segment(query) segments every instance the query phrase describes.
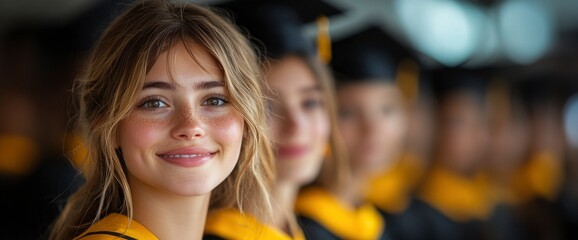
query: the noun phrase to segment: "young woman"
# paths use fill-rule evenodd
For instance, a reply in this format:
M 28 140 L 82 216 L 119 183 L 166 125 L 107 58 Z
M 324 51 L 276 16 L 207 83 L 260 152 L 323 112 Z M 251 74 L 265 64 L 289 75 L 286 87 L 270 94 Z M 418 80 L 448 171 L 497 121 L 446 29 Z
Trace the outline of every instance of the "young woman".
M 128 239 L 201 239 L 208 207 L 233 207 L 264 215 L 270 212 L 269 185 L 273 177 L 272 152 L 262 124 L 266 121 L 264 101 L 257 59 L 248 42 L 229 22 L 207 9 L 190 4 L 165 1 L 143 1 L 135 4 L 109 26 L 95 48 L 86 72 L 76 83 L 80 101 L 79 116 L 88 151 L 86 183 L 69 201 L 53 229 L 51 239 L 106 239 L 117 237 Z
M 343 187 L 335 189 L 308 188 L 301 193 L 297 202 L 297 211 L 304 223 L 304 230 L 315 239 L 385 239 L 384 231 L 385 227 L 384 221 L 375 207 L 371 204 L 365 201 L 367 189 L 371 180 L 394 163 L 403 147 L 405 132 L 405 116 L 403 96 L 395 84 L 397 69 L 397 63 L 387 47 L 387 42 L 380 30 L 371 28 L 334 44 L 332 66 L 337 82 L 337 98 L 340 115 L 339 126 L 347 147 L 349 164 L 351 171 L 351 180 Z
M 304 235 L 297 224 L 294 213 L 294 204 L 299 190 L 302 186 L 312 182 L 325 189 L 339 186 L 346 176 L 342 155 L 336 151 L 343 149 L 338 137 L 332 86 L 326 70 L 307 41 L 301 36 L 301 25 L 293 10 L 283 5 L 271 3 L 252 7 L 252 12 L 241 12 L 237 14 L 239 23 L 248 28 L 271 63 L 263 67 L 270 90 L 270 114 L 268 125 L 273 137 L 276 152 L 277 178 L 272 191 L 275 215 L 270 222 L 257 221 L 248 214 L 244 214 L 234 209 L 215 209 L 209 213 L 206 230 L 206 239 L 303 239 Z

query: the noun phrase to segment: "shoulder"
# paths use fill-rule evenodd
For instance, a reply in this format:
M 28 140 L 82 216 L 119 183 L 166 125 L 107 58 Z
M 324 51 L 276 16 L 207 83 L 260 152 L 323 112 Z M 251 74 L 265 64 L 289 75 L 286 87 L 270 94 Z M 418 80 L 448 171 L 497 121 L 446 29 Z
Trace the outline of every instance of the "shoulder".
M 124 239 L 131 240 L 135 240 L 137 239 L 120 233 L 109 231 L 95 231 L 93 232 L 88 232 L 84 234 L 77 238 L 75 239 L 88 240 L 113 240 Z
M 142 225 L 124 215 L 118 214 L 111 214 L 93 224 L 87 231 L 78 236 L 75 240 L 97 240 L 120 239 L 158 240 L 158 238 Z
M 205 226 L 205 235 L 203 239 L 207 240 L 222 239 L 258 239 L 279 240 L 302 239 L 298 237 L 293 238 L 282 231 L 268 225 L 260 221 L 249 214 L 243 213 L 236 209 L 217 209 L 209 212 Z
M 264 227 L 258 220 L 247 214 L 242 213 L 236 209 L 219 209 L 211 211 L 208 213 L 205 225 L 205 235 L 203 239 L 235 239 L 241 236 L 253 236 L 257 229 Z

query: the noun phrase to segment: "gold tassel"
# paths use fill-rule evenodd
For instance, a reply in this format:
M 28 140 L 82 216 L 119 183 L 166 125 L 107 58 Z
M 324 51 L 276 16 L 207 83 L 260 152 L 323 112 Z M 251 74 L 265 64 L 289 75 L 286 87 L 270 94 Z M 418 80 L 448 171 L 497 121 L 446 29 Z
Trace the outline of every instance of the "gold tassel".
M 419 95 L 419 67 L 416 62 L 409 59 L 405 59 L 397 66 L 396 82 L 408 102 L 412 102 L 416 100 Z
M 488 96 L 486 99 L 488 106 L 490 106 L 492 110 L 492 114 L 495 119 L 501 121 L 505 121 L 510 118 L 511 110 L 511 102 L 509 94 L 509 89 L 507 85 L 501 80 L 495 80 L 491 81 L 486 91 Z
M 318 31 L 317 38 L 318 55 L 323 62 L 327 64 L 331 61 L 332 54 L 331 51 L 331 40 L 329 30 L 329 19 L 325 16 L 319 16 L 316 21 Z

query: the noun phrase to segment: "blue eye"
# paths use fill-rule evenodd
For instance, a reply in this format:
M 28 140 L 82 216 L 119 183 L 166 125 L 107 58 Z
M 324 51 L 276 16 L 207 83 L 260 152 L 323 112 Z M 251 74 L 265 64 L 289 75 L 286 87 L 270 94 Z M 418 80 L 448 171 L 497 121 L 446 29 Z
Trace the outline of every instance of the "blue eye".
M 213 97 L 208 99 L 203 102 L 203 105 L 208 106 L 214 106 L 219 107 L 224 105 L 228 103 L 227 101 L 221 98 L 215 97 Z
M 150 108 L 148 109 L 160 108 L 167 107 L 167 104 L 162 101 L 158 99 L 151 99 L 153 100 L 148 100 L 144 102 L 139 106 L 142 108 Z

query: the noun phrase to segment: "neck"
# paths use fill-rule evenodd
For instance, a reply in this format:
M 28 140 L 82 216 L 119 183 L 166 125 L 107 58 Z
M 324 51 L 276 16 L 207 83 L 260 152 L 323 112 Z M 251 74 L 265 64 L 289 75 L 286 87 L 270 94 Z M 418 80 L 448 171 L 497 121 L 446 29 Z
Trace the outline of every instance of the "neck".
M 494 167 L 496 168 L 491 168 L 490 171 L 486 171 L 490 174 L 492 180 L 498 185 L 500 185 L 497 187 L 509 187 L 513 180 L 516 171 L 512 169 L 506 169 L 503 167 Z M 506 159 L 503 160 L 507 161 Z
M 365 196 L 370 179 L 371 174 L 353 173 L 349 181 L 343 187 L 339 188 L 335 188 L 329 189 L 340 201 L 348 205 L 349 207 L 354 208 L 358 207 L 364 202 Z
M 473 165 L 467 166 L 462 166 L 456 163 L 466 161 L 473 161 L 469 160 L 454 158 L 451 156 L 447 156 L 442 154 L 438 154 L 438 157 L 433 162 L 438 163 L 437 167 L 447 170 L 452 173 L 467 179 L 471 179 L 475 177 L 478 172 L 478 167 Z
M 179 196 L 140 185 L 141 186 L 132 186 L 131 191 L 134 209 L 133 216 L 135 220 L 144 226 L 159 239 L 202 239 L 203 232 L 210 199 L 210 193 L 199 196 Z
M 275 185 L 272 191 L 272 196 L 274 200 L 275 204 L 273 206 L 273 212 L 278 213 L 273 218 L 273 225 L 278 228 L 282 230 L 290 235 L 292 234 L 291 228 L 293 223 L 291 223 L 295 220 L 294 211 L 294 206 L 297 195 L 299 190 L 299 186 L 293 183 L 289 182 L 282 181 L 278 181 Z

